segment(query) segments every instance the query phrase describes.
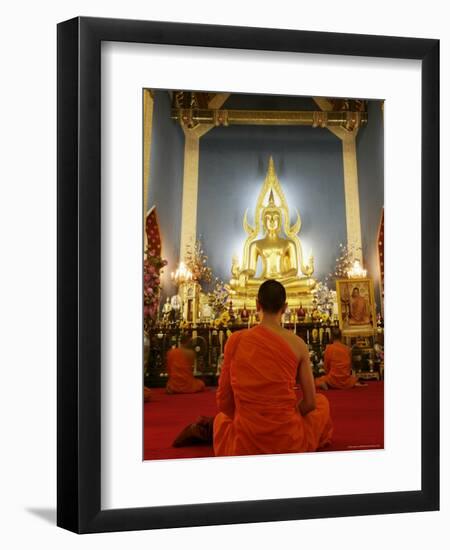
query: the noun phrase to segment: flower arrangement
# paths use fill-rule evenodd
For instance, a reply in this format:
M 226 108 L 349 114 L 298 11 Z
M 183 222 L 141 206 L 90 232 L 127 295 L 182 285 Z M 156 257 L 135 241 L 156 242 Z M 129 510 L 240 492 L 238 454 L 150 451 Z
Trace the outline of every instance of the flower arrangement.
M 336 301 L 336 292 L 329 289 L 326 283 L 319 282 L 316 286 L 312 291 L 313 299 L 313 303 L 315 307 L 315 310 L 312 315 L 314 320 L 319 320 L 325 322 L 329 319 L 332 313 L 334 304 Z
M 214 287 L 212 291 L 208 293 L 208 303 L 212 310 L 216 321 L 226 310 L 226 304 L 229 296 L 229 292 L 223 281 L 215 277 Z
M 150 328 L 156 320 L 159 306 L 160 280 L 161 269 L 167 265 L 167 261 L 162 259 L 156 250 L 148 248 L 144 261 L 144 330 L 147 334 Z
M 230 321 L 230 316 L 227 310 L 226 310 L 221 313 L 220 317 L 216 318 L 214 322 L 214 324 L 215 328 L 226 327 Z
M 185 256 L 185 262 L 186 266 L 192 274 L 193 280 L 199 283 L 204 283 L 209 284 L 212 280 L 212 270 L 207 265 L 208 256 L 205 254 L 200 240 L 196 240 L 194 244 L 188 244 Z
M 325 323 L 329 321 L 330 317 L 329 313 L 325 312 L 323 312 L 323 313 L 318 310 L 314 310 L 312 313 L 312 317 L 313 321 L 323 323 Z
M 336 262 L 334 271 L 328 274 L 326 281 L 330 280 L 333 281 L 337 279 L 344 279 L 348 278 L 348 272 L 352 270 L 356 260 L 360 257 L 361 249 L 362 248 L 358 248 L 340 243 L 339 246 L 338 257 L 336 258 Z
M 322 312 L 321 321 L 325 323 L 329 321 L 330 317 L 329 313 L 327 312 L 323 313 Z

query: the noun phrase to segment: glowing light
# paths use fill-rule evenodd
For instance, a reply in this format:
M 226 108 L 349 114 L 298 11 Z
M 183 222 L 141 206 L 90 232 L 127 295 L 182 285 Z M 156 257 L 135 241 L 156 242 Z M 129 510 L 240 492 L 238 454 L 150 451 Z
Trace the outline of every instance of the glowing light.
M 367 270 L 363 268 L 359 260 L 354 260 L 352 267 L 348 270 L 347 275 L 350 278 L 365 278 L 367 274 Z
M 240 267 L 241 265 L 241 258 L 239 253 L 237 252 L 235 252 L 232 256 L 232 263 Z
M 186 282 L 191 281 L 193 277 L 192 272 L 188 269 L 184 263 L 185 262 L 180 262 L 179 266 L 176 271 L 171 273 L 171 279 L 178 285 L 180 285 Z

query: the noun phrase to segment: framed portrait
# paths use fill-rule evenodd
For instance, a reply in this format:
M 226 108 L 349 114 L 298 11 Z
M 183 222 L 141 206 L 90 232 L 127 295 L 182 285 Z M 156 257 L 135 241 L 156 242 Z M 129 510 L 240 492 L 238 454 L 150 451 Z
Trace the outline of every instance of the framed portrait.
M 345 336 L 360 335 L 373 335 L 376 329 L 377 325 L 375 301 L 373 280 L 369 278 L 353 278 L 351 279 L 341 279 L 336 281 L 337 300 L 339 315 L 339 323 L 343 333 Z
M 58 24 L 58 525 L 78 533 L 146 529 L 435 510 L 439 509 L 439 40 L 78 17 Z M 368 381 L 368 387 L 323 391 L 309 410 L 302 410 L 307 388 L 314 388 L 314 378 L 297 386 L 294 378 L 301 368 L 320 368 L 323 349 L 339 324 L 345 334 L 369 334 L 382 316 L 384 380 Z M 273 432 L 265 442 L 249 428 L 247 441 L 238 448 L 224 444 L 243 411 L 244 399 L 270 410 Z M 237 357 L 229 355 L 241 334 L 254 334 L 254 358 L 272 344 L 272 367 L 254 368 L 251 382 L 236 383 Z M 356 279 L 330 278 L 345 247 L 345 260 L 363 265 L 368 274 Z M 369 397 L 372 416 L 361 423 L 357 441 L 351 420 L 340 416 L 350 401 L 362 420 Z M 259 293 L 263 283 L 274 280 L 283 286 L 287 297 L 280 309 L 277 299 Z M 204 443 L 177 448 L 178 435 L 195 424 Z M 308 446 L 286 446 L 298 429 L 316 435 Z M 182 391 L 173 383 L 179 368 L 185 368 L 184 382 L 200 391 Z M 231 409 L 220 403 L 230 370 Z M 274 312 L 275 337 L 264 325 L 264 317 L 271 308 Z M 402 408 L 394 406 L 407 376 L 408 392 L 402 392 Z M 293 351 L 301 337 L 310 354 Z M 310 428 L 322 409 L 327 420 Z M 295 426 L 281 438 L 288 416 Z M 405 341 L 411 342 L 407 362 L 404 356 Z M 285 346 L 295 332 L 294 349 Z M 404 216 L 409 218 L 407 239 L 404 230 Z

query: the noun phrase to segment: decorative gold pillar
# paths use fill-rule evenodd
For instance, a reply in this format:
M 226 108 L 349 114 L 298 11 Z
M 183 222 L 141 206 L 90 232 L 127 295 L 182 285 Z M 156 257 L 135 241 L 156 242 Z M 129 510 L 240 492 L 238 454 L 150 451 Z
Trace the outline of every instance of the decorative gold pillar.
M 333 127 L 329 126 L 328 129 L 342 141 L 344 185 L 345 201 L 347 236 L 347 244 L 354 252 L 356 258 L 363 264 L 360 210 L 358 176 L 356 146 L 356 137 L 359 129 L 349 130 L 342 127 Z M 331 103 L 325 98 L 321 98 L 313 97 L 316 104 L 324 111 L 330 111 L 332 107 Z
M 187 245 L 195 242 L 196 236 L 197 210 L 198 186 L 199 145 L 200 136 L 193 130 L 185 130 L 184 167 L 182 203 L 180 249 L 180 260 L 183 260 Z
M 211 124 L 199 124 L 193 128 L 183 127 L 185 138 L 183 187 L 182 198 L 181 232 L 180 239 L 180 261 L 184 261 L 184 256 L 186 252 L 186 248 L 189 243 L 194 244 L 196 239 L 197 210 L 198 196 L 198 181 L 199 159 L 200 138 L 215 126 Z M 229 96 L 229 93 L 221 93 L 214 96 L 209 103 L 208 107 L 213 108 L 220 108 Z
M 345 199 L 347 230 L 347 243 L 350 248 L 354 250 L 356 259 L 363 261 L 362 254 L 362 246 L 360 208 L 358 178 L 356 147 L 356 131 L 349 132 L 342 130 L 345 132 L 341 138 L 342 142 L 343 156 Z
M 151 156 L 152 134 L 154 99 L 152 90 L 144 89 L 143 92 L 143 138 L 144 143 L 143 146 L 144 149 L 143 154 L 143 211 L 144 221 L 143 225 L 144 231 L 144 251 L 146 247 L 146 234 L 145 225 L 148 206 L 148 197 L 150 181 L 150 168 Z
M 143 92 L 144 129 L 144 134 L 143 183 L 144 216 L 146 214 L 148 207 L 147 203 L 148 197 L 150 174 L 151 149 L 152 141 L 152 129 L 153 117 L 154 99 L 152 90 L 146 89 Z

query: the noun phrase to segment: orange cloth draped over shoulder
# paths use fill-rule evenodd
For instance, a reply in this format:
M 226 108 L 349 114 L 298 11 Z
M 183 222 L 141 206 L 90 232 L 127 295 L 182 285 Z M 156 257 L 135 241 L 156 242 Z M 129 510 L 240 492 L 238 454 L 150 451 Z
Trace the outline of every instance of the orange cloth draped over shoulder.
M 331 388 L 342 389 L 348 389 L 353 387 L 357 382 L 357 378 L 351 374 L 351 351 L 349 347 L 339 342 L 334 342 L 326 347 L 324 358 L 324 367 L 326 374 L 315 379 L 316 386 L 325 383 Z
M 166 359 L 167 363 L 168 379 L 166 389 L 168 393 L 194 393 L 202 391 L 205 389 L 204 381 L 196 379 L 193 375 L 193 352 L 191 357 L 188 351 L 180 348 L 174 348 L 168 351 Z
M 303 417 L 297 409 L 298 399 L 295 388 L 295 381 L 298 367 L 297 359 L 292 349 L 283 337 L 261 325 L 232 334 L 226 344 L 223 364 L 217 392 L 217 403 L 219 411 L 214 420 L 213 439 L 215 456 L 227 456 L 302 452 L 313 451 L 330 442 L 332 430 L 328 401 L 324 395 L 316 394 L 316 409 Z M 300 361 L 310 361 L 307 353 Z

